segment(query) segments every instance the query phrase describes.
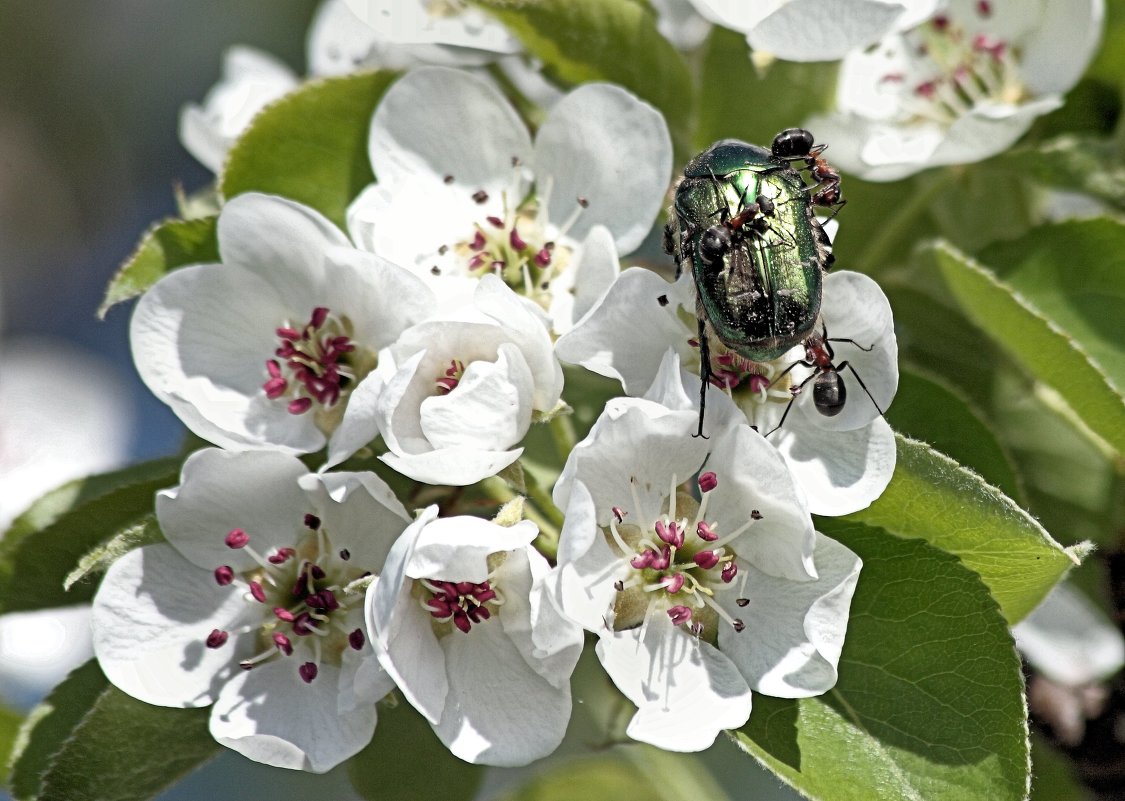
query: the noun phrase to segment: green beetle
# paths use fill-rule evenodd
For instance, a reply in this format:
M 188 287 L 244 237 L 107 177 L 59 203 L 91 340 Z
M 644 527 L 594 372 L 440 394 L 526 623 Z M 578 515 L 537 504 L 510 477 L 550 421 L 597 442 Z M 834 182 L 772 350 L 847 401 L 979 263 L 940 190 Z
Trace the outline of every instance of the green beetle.
M 839 206 L 838 176 L 828 195 L 809 186 L 790 162 L 815 158 L 811 134 L 801 129 L 788 129 L 777 135 L 770 150 L 736 140 L 719 141 L 689 162 L 676 189 L 670 222 L 665 230 L 665 249 L 676 257 L 679 270 L 690 265 L 696 285 L 702 384 L 699 435 L 702 431 L 706 386 L 711 376 L 708 335 L 715 335 L 725 347 L 752 361 L 770 361 L 803 342 L 815 331 L 820 312 L 823 274 L 833 261 L 830 242 L 813 210 L 826 196 Z

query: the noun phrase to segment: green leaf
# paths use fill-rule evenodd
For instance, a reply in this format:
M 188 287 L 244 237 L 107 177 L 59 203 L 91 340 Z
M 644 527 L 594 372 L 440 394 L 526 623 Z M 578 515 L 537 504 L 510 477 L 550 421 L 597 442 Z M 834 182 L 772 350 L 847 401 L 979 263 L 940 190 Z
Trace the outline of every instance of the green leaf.
M 1119 209 L 1125 209 L 1125 169 L 1116 143 L 1106 139 L 1087 136 L 1064 135 L 1035 146 L 1010 150 L 992 162 L 998 167 L 1026 176 L 1031 176 L 1041 182 L 1062 190 L 1084 192 Z
M 651 801 L 681 801 L 685 799 L 705 799 L 709 801 L 725 801 L 729 798 L 694 755 L 672 753 L 645 746 L 629 745 L 603 754 L 559 763 L 541 772 L 515 790 L 500 797 L 500 801 L 571 801 L 576 798 L 585 801 L 617 801 L 635 798 Z
M 16 520 L 0 542 L 0 613 L 68 605 L 90 601 L 96 587 L 91 583 L 79 583 L 68 592 L 63 589 L 68 574 L 89 551 L 152 512 L 155 491 L 178 483 L 179 459 L 162 459 L 71 482 L 45 495 Z
M 9 761 L 18 738 L 24 718 L 21 714 L 4 706 L 0 705 L 0 785 L 7 785 L 10 767 Z
M 1033 776 L 1029 801 L 1095 801 L 1092 793 L 1079 782 L 1075 774 L 1075 766 L 1072 761 L 1051 747 L 1042 736 L 1031 736 Z
M 313 207 L 344 230 L 347 205 L 374 179 L 367 152 L 368 131 L 375 106 L 398 73 L 388 71 L 358 73 L 308 82 L 260 112 L 230 151 L 219 182 L 221 194 L 228 199 L 244 192 L 254 191 L 281 195 Z
M 1010 624 L 1016 623 L 1032 610 L 1077 559 L 1061 547 L 1034 519 L 1000 491 L 986 483 L 980 477 L 925 444 L 897 436 L 897 464 L 893 478 L 882 496 L 871 506 L 848 517 L 908 539 L 917 538 L 955 556 L 983 579 Z
M 544 73 L 557 82 L 567 85 L 606 80 L 624 87 L 660 110 L 668 123 L 678 157 L 686 157 L 690 116 L 693 106 L 693 87 L 684 57 L 657 30 L 655 16 L 649 7 L 633 0 L 471 0 L 477 5 L 502 22 L 533 56 L 542 62 Z
M 110 308 L 119 303 L 139 295 L 174 268 L 192 264 L 219 262 L 216 234 L 216 216 L 190 220 L 168 219 L 156 223 L 145 232 L 133 253 L 125 260 L 109 283 L 105 296 L 97 312 L 99 318 L 103 319 Z
M 52 758 L 61 750 L 71 733 L 93 706 L 101 694 L 107 690 L 108 683 L 95 661 L 91 660 L 70 673 L 27 717 L 12 755 L 11 788 L 15 798 L 23 801 L 40 798 L 43 776 L 50 766 Z
M 1122 336 L 1122 310 L 1125 306 L 1125 224 L 1112 218 L 1096 218 L 1039 226 L 1022 238 L 998 244 L 984 251 L 980 257 L 999 277 L 1027 299 L 1055 325 L 1075 341 L 1103 370 L 1120 394 L 1125 388 L 1125 340 Z M 1120 186 L 1125 196 L 1125 180 L 1123 176 Z
M 938 244 L 934 250 L 939 268 L 947 286 L 971 320 L 990 335 L 1007 353 L 1031 375 L 1056 390 L 1090 429 L 1120 453 L 1125 453 L 1125 404 L 1121 392 L 1100 363 L 1076 340 L 1070 336 L 1020 293 L 998 278 L 983 266 L 946 244 Z
M 1025 492 L 1015 471 L 1011 457 L 984 416 L 967 397 L 943 378 L 914 367 L 903 365 L 895 400 L 887 414 L 887 419 L 896 431 L 910 438 L 921 440 L 976 472 L 1011 498 L 1023 501 Z
M 364 797 L 376 801 L 416 801 L 427 797 L 444 801 L 469 801 L 474 798 L 486 770 L 483 766 L 469 764 L 453 756 L 438 738 L 426 720 L 407 703 L 401 702 L 394 706 L 380 703 L 375 734 L 371 743 L 348 762 L 349 775 L 357 792 Z
M 137 522 L 124 528 L 107 541 L 100 543 L 80 559 L 77 566 L 64 578 L 64 589 L 69 591 L 74 584 L 94 574 L 104 572 L 115 561 L 130 551 L 143 546 L 164 541 L 163 533 L 160 529 L 154 514 L 149 514 Z
M 837 66 L 832 62 L 808 63 L 776 61 L 759 70 L 753 65 L 745 36 L 729 29 L 714 26 L 704 47 L 698 124 L 694 138 L 694 146 L 700 150 L 721 139 L 734 138 L 768 147 L 776 134 L 785 128 L 799 126 L 814 112 L 826 108 L 834 95 Z
M 141 702 L 106 684 L 89 705 L 83 705 L 81 715 L 53 755 L 41 780 L 41 790 L 35 801 L 146 801 L 216 754 L 219 748 L 209 732 L 210 709 L 186 709 L 159 707 Z M 95 662 L 79 670 L 89 674 L 101 674 Z M 88 690 L 97 680 L 87 675 L 83 701 L 89 699 Z
M 1004 620 L 985 584 L 954 557 L 920 541 L 906 541 L 874 528 L 831 519 L 819 527 L 858 553 L 864 562 L 855 594 L 835 688 L 820 697 L 790 701 L 756 694 L 749 723 L 734 735 L 740 745 L 811 799 L 842 801 L 1024 801 L 1029 771 L 1027 733 L 1020 664 Z

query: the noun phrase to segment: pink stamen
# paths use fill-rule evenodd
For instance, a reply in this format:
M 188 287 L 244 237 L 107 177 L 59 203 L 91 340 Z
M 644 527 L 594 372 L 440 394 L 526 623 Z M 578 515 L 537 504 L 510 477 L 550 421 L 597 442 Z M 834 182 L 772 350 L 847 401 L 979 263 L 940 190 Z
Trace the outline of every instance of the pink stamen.
M 293 647 L 289 638 L 285 635 L 279 632 L 275 632 L 272 636 L 272 640 L 277 648 L 286 656 L 291 655 L 293 651 Z
M 693 560 L 696 565 L 704 569 L 710 569 L 716 566 L 720 560 L 715 551 L 709 550 L 705 550 L 696 553 L 693 557 Z
M 232 583 L 234 577 L 234 573 L 231 567 L 226 565 L 218 566 L 214 571 L 214 577 L 218 586 L 227 586 Z
M 544 247 L 539 250 L 534 257 L 534 261 L 537 266 L 541 268 L 545 268 L 550 264 L 552 256 L 550 249 Z
M 680 625 L 686 623 L 691 620 L 692 612 L 690 608 L 680 605 L 668 608 L 667 613 L 674 625 Z
M 206 647 L 212 649 L 216 649 L 224 645 L 229 640 L 229 633 L 223 630 L 213 629 L 206 639 Z
M 714 530 L 710 523 L 706 521 L 701 521 L 697 524 L 696 531 L 697 536 L 701 539 L 708 542 L 712 542 L 718 539 L 719 535 Z
M 667 577 L 666 577 L 663 583 L 666 591 L 671 594 L 678 593 L 682 588 L 685 581 L 685 576 L 681 573 L 676 573 Z
M 527 242 L 520 237 L 519 233 L 514 226 L 509 235 L 509 241 L 512 248 L 519 252 L 521 252 L 527 248 Z
M 724 583 L 728 583 L 732 582 L 737 574 L 738 570 L 737 566 L 733 560 L 725 565 L 721 573 L 721 579 Z
M 265 592 L 260 582 L 256 581 L 251 581 L 249 586 L 252 597 L 260 603 L 264 603 L 266 600 Z
M 235 549 L 240 549 L 246 546 L 250 539 L 249 535 L 243 530 L 237 528 L 230 531 L 226 536 L 224 541 L 228 548 Z
M 358 651 L 362 650 L 365 643 L 365 635 L 361 629 L 357 628 L 350 633 L 348 637 L 349 644 L 352 649 Z
M 299 667 L 298 672 L 301 679 L 306 683 L 310 683 L 318 676 L 318 668 L 316 664 L 312 662 L 306 662 Z
M 717 485 L 717 477 L 715 473 L 711 471 L 707 471 L 699 476 L 698 482 L 701 492 L 706 493 L 715 489 Z

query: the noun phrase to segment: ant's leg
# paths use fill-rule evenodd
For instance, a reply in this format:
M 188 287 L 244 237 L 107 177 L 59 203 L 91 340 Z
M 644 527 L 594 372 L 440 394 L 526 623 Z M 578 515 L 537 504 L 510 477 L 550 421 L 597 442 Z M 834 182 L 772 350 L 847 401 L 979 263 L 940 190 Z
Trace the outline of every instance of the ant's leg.
M 874 345 L 866 347 L 860 345 L 852 339 L 844 338 L 826 338 L 826 342 L 842 342 L 851 344 L 865 352 L 872 352 Z
M 836 204 L 831 204 L 833 208 L 832 214 L 823 221 L 827 222 L 833 219 L 839 212 L 842 207 L 847 203 L 847 199 L 840 199 Z
M 836 368 L 838 373 L 844 369 L 847 368 L 856 379 L 881 416 L 885 417 L 884 411 L 880 407 L 864 383 L 856 370 L 846 360 Z
M 792 397 L 788 403 L 779 423 L 764 436 L 768 437 L 781 428 L 798 396 L 806 385 L 820 372 L 816 371 L 805 379 L 792 393 Z M 784 371 L 787 372 L 799 363 L 804 364 L 807 366 L 813 366 L 803 362 L 796 362 Z
M 706 335 L 704 318 L 700 317 L 698 323 L 698 335 L 701 361 L 700 374 L 701 383 L 700 390 L 700 405 L 698 427 L 695 437 L 709 438 L 703 432 L 703 428 L 705 413 L 705 404 L 707 388 L 711 378 L 711 369 L 708 340 Z

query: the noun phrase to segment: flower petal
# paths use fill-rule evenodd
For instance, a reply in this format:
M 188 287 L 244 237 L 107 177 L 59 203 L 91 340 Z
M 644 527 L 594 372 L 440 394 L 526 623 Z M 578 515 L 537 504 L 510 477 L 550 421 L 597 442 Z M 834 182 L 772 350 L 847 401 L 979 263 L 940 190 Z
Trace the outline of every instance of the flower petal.
M 232 674 L 238 672 L 237 661 L 252 655 L 255 645 L 252 638 L 234 636 L 223 646 L 212 650 L 204 644 L 213 629 L 231 631 L 246 622 L 245 615 L 253 611 L 236 587 L 217 588 L 212 574 L 188 562 L 169 545 L 157 544 L 131 551 L 112 564 L 103 579 L 93 603 L 92 619 L 94 652 L 104 673 L 115 686 L 139 700 L 166 707 L 197 707 L 209 705 Z
M 747 39 L 753 50 L 762 50 L 789 61 L 832 61 L 842 58 L 851 51 L 864 48 L 872 44 L 893 27 L 902 14 L 904 8 L 897 3 L 877 0 L 788 0 L 747 32 Z
M 523 447 L 505 451 L 477 450 L 468 448 L 450 448 L 415 454 L 404 454 L 388 453 L 379 457 L 381 461 L 403 475 L 420 482 L 437 485 L 466 486 L 496 474 L 516 461 L 523 454 Z
M 628 736 L 667 750 L 685 752 L 704 750 L 712 745 L 720 730 L 740 727 L 748 719 L 751 708 L 751 691 L 735 666 L 720 650 L 673 627 L 666 613 L 657 612 L 646 627 L 604 634 L 600 638 L 596 650 L 604 668 L 620 691 L 639 707 L 627 729 Z
M 319 483 L 326 491 L 327 496 L 317 509 L 325 530 L 331 532 L 333 548 L 349 550 L 349 560 L 377 574 L 382 570 L 390 548 L 409 523 L 411 519 L 388 485 L 372 472 L 340 472 L 305 475 L 300 482 L 303 489 Z
M 237 675 L 224 686 L 212 710 L 210 722 L 211 735 L 220 743 L 255 761 L 278 767 L 324 773 L 359 752 L 373 737 L 377 717 L 374 703 L 343 713 L 337 711 L 339 668 L 321 663 L 316 679 L 306 685 L 298 674 L 298 665 L 294 660 L 278 659 Z
M 559 543 L 558 564 L 546 583 L 558 606 L 571 618 L 590 631 L 599 632 L 606 627 L 605 617 L 615 597 L 614 581 L 625 578 L 629 571 L 625 561 L 611 550 L 597 524 L 595 506 L 589 491 L 581 481 L 574 481 L 569 488 L 569 498 Z M 607 572 L 607 567 L 615 563 L 616 569 Z
M 478 583 L 487 580 L 491 571 L 488 562 L 488 555 L 516 550 L 521 551 L 534 540 L 538 533 L 538 527 L 530 521 L 522 521 L 513 526 L 505 527 L 476 517 L 459 516 L 450 518 L 439 518 L 429 523 L 417 535 L 413 549 L 403 568 L 406 575 L 412 578 L 426 578 L 449 581 L 467 581 Z
M 507 192 L 512 199 L 522 197 L 521 186 L 512 165 L 513 157 L 526 164 L 532 157 L 530 134 L 516 112 L 493 84 L 465 72 L 438 67 L 422 67 L 409 72 L 386 91 L 373 116 L 369 141 L 369 153 L 374 171 L 381 184 L 421 183 L 440 186 L 447 175 L 454 177 L 450 185 L 460 188 L 466 196 L 482 189 L 495 199 Z
M 611 232 L 603 226 L 595 225 L 575 253 L 570 267 L 552 282 L 550 313 L 554 332 L 561 335 L 569 330 L 596 305 L 620 274 L 620 267 L 617 250 Z
M 585 84 L 570 92 L 552 107 L 535 140 L 535 163 L 537 186 L 549 187 L 546 201 L 549 220 L 561 226 L 577 208 L 579 197 L 589 201 L 567 233 L 572 238 L 581 241 L 596 223 L 611 230 L 621 253 L 629 253 L 638 247 L 649 231 L 662 204 L 671 175 L 672 157 L 671 139 L 661 114 L 622 88 L 607 84 Z
M 1022 43 L 1020 70 L 1029 90 L 1034 94 L 1050 94 L 1068 91 L 1078 82 L 1094 54 L 1103 31 L 1105 8 L 1104 0 L 1045 0 L 1042 17 Z
M 837 667 L 849 618 L 850 606 L 861 567 L 860 558 L 841 544 L 817 532 L 815 558 L 818 577 L 815 581 L 795 582 L 767 575 L 747 563 L 739 573 L 746 574 L 745 588 L 740 594 L 750 602 L 745 608 L 736 605 L 732 593 L 716 597 L 729 614 L 744 621 L 745 629 L 740 632 L 729 626 L 719 627 L 719 646 L 734 662 L 755 691 L 778 697 L 797 698 L 819 695 L 835 685 L 837 678 Z
M 819 515 L 834 516 L 848 514 L 867 507 L 880 496 L 892 477 L 896 461 L 894 433 L 883 417 L 878 417 L 865 427 L 848 431 L 785 427 L 773 434 L 771 440 L 785 459 L 795 480 L 806 493 L 810 513 Z

